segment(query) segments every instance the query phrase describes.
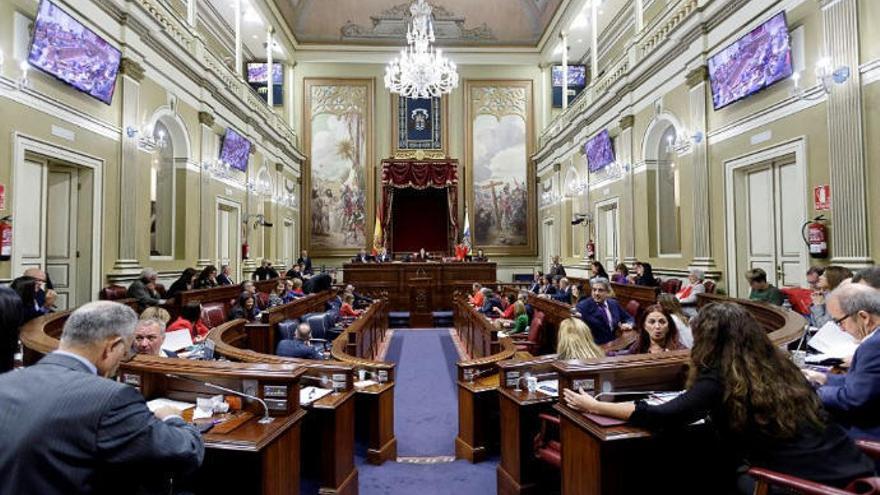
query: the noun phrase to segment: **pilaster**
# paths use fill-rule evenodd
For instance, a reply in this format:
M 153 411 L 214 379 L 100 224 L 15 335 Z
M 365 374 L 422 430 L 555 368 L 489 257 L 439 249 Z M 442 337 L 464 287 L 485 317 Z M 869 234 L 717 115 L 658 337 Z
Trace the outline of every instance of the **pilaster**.
M 689 87 L 690 129 L 692 144 L 693 186 L 693 257 L 690 266 L 706 271 L 716 271 L 716 266 L 712 254 L 710 223 L 711 214 L 710 207 L 709 174 L 709 164 L 706 135 L 707 126 L 708 71 L 706 65 L 700 65 L 687 74 L 686 80 Z
M 140 64 L 129 58 L 123 58 L 120 65 L 122 100 L 122 149 L 120 165 L 120 181 L 118 211 L 119 215 L 119 233 L 117 258 L 112 269 L 117 275 L 134 274 L 140 271 L 141 267 L 137 258 L 137 243 L 138 195 L 137 178 L 138 166 L 138 143 L 144 131 L 139 120 L 139 97 L 140 83 L 144 76 L 144 69 Z
M 830 58 L 832 67 L 846 66 L 850 68 L 850 78 L 842 84 L 834 84 L 828 95 L 827 106 L 830 182 L 833 200 L 830 250 L 833 264 L 845 266 L 852 269 L 872 264 L 869 253 L 867 211 L 865 146 L 859 59 L 858 0 L 822 0 L 820 3 L 825 35 L 825 54 Z
M 624 193 L 621 207 L 623 220 L 619 225 L 622 232 L 623 246 L 623 262 L 630 265 L 636 261 L 635 248 L 634 188 L 633 169 L 634 158 L 633 153 L 633 137 L 634 115 L 625 115 L 619 121 L 620 133 L 618 138 L 619 158 L 620 162 L 627 165 L 623 170 L 623 189 Z M 610 270 L 613 267 L 605 267 Z
M 211 235 L 211 224 L 214 218 L 215 207 L 211 204 L 210 185 L 211 178 L 208 172 L 202 166 L 200 175 L 199 248 L 199 257 L 196 263 L 197 267 L 204 267 L 213 263 L 211 252 L 214 242 Z M 199 112 L 198 116 L 201 140 L 201 164 L 205 164 L 218 155 L 217 151 L 214 146 L 215 141 L 213 129 L 214 123 L 214 116 L 207 112 Z

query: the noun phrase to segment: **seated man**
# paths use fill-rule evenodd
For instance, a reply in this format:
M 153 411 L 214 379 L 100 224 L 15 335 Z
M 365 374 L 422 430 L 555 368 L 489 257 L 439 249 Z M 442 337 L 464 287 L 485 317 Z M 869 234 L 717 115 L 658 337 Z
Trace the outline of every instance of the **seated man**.
M 491 317 L 496 317 L 497 315 L 495 308 L 497 308 L 503 311 L 503 304 L 499 296 L 490 289 L 488 288 L 483 288 L 484 300 L 483 304 L 478 311 Z
M 254 271 L 252 276 L 253 280 L 268 280 L 280 277 L 279 276 L 278 272 L 273 268 L 269 260 L 263 259 L 261 262 L 261 266 Z
M 472 255 L 471 261 L 476 262 L 485 262 L 489 261 L 487 255 L 486 257 L 482 249 L 481 248 L 477 250 L 476 254 Z
M 279 342 L 277 350 L 277 354 L 280 356 L 318 360 L 323 360 L 324 358 L 321 352 L 315 347 L 311 345 L 311 330 L 308 323 L 300 323 L 296 331 L 294 339 L 286 339 Z
M 475 282 L 472 285 L 472 289 L 473 293 L 469 298 L 470 303 L 477 308 L 482 308 L 484 301 L 484 295 L 481 284 Z
M 221 265 L 220 273 L 217 277 L 217 283 L 222 286 L 229 285 L 233 285 L 234 283 L 231 277 L 230 270 L 228 265 Z
M 37 303 L 44 314 L 54 311 L 57 294 L 54 290 L 53 285 L 47 274 L 43 271 L 37 268 L 29 268 L 24 271 L 23 276 L 30 276 L 37 280 L 38 285 L 35 297 Z
M 393 256 L 389 253 L 385 247 L 381 247 L 377 255 L 376 261 L 382 263 L 389 262 L 393 262 Z
M 562 277 L 559 281 L 559 287 L 556 293 L 552 295 L 552 299 L 567 304 L 572 304 L 572 288 L 569 281 L 566 277 Z
M 350 293 L 354 296 L 353 308 L 358 309 L 364 309 L 370 305 L 374 302 L 372 298 L 367 297 L 357 292 L 352 284 L 347 284 L 345 288 L 345 292 Z
M 576 307 L 583 320 L 591 330 L 594 340 L 599 346 L 615 339 L 616 330 L 620 328 L 624 330 L 632 329 L 634 321 L 632 316 L 623 309 L 615 299 L 608 297 L 610 290 L 610 285 L 607 279 L 601 278 L 595 278 L 590 281 L 591 287 L 591 297 L 582 299 L 578 302 Z
M 140 310 L 143 310 L 148 307 L 153 306 L 163 305 L 166 301 L 160 298 L 156 285 L 158 274 L 153 268 L 144 268 L 139 278 L 131 283 L 127 291 L 127 297 L 135 299 L 138 303 Z
M 139 391 L 128 384 L 105 378 L 115 375 L 121 361 L 131 349 L 137 316 L 128 306 L 108 301 L 99 301 L 86 304 L 74 311 L 64 323 L 58 350 L 47 355 L 33 366 L 0 375 L 0 446 L 0 477 L 3 481 L 2 493 L 28 494 L 141 493 L 141 486 L 149 485 L 149 493 L 169 493 L 168 475 L 177 478 L 201 466 L 205 451 L 204 442 L 199 432 L 181 418 L 179 409 L 164 406 L 151 413 Z M 124 480 L 132 486 L 117 485 Z M 120 473 L 132 473 L 123 479 Z
M 865 438 L 880 440 L 880 331 L 880 292 L 868 286 L 860 284 L 846 284 L 833 291 L 827 303 L 827 308 L 833 320 L 859 343 L 847 374 L 826 374 L 806 369 L 804 373 L 809 380 L 822 386 L 817 391 L 824 406 L 854 439 Z
M 164 322 L 158 319 L 140 319 L 135 328 L 134 341 L 133 348 L 136 353 L 141 354 L 174 358 L 178 357 L 176 352 L 162 349 L 165 338 L 165 333 L 166 327 Z
M 376 259 L 374 257 L 368 254 L 364 248 L 361 248 L 358 254 L 351 259 L 351 263 L 367 263 L 372 262 Z
M 767 282 L 766 273 L 762 268 L 756 268 L 747 272 L 746 277 L 751 288 L 749 299 L 755 301 L 765 302 L 779 306 L 783 305 L 784 297 L 780 290 Z
M 289 279 L 294 279 L 294 278 L 298 279 L 303 280 L 303 276 L 302 269 L 301 265 L 295 263 L 286 273 L 286 278 Z

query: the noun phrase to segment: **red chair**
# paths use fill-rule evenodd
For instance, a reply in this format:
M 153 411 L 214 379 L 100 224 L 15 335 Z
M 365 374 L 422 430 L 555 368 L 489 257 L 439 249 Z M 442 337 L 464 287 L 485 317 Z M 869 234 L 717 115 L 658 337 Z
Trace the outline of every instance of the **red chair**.
M 641 305 L 638 301 L 634 300 L 630 300 L 627 304 L 625 310 L 634 318 L 636 318 L 640 310 Z
M 789 301 L 793 310 L 803 315 L 810 315 L 810 307 L 812 303 L 812 291 L 806 288 L 790 287 L 779 288 L 781 291 Z
M 215 302 L 211 303 L 206 303 L 202 305 L 200 318 L 205 325 L 210 329 L 218 326 L 224 323 L 228 320 L 228 315 L 227 306 L 221 302 Z
M 756 479 L 755 495 L 767 495 L 771 487 L 780 487 L 788 493 L 811 495 L 843 495 L 880 493 L 880 477 L 873 477 L 857 479 L 853 481 L 844 489 L 835 488 L 815 482 L 761 468 L 750 468 L 748 474 Z M 865 453 L 875 459 L 880 459 L 880 442 L 864 440 L 857 440 L 857 445 Z
M 675 294 L 681 289 L 682 283 L 681 279 L 669 278 L 671 279 L 664 280 L 661 284 L 661 292 L 669 294 Z
M 706 290 L 706 293 L 715 293 L 716 286 L 715 282 L 714 282 L 710 280 L 704 280 L 703 283 Z
M 99 300 L 116 300 L 123 299 L 127 297 L 127 291 L 126 287 L 118 285 L 113 284 L 103 288 L 101 290 L 99 293 Z
M 542 413 L 538 415 L 541 422 L 541 428 L 539 432 L 535 437 L 533 441 L 534 449 L 534 456 L 538 459 L 558 469 L 561 469 L 561 443 L 559 440 L 559 433 L 560 417 L 546 413 Z M 555 431 L 555 435 L 550 434 Z
M 523 336 L 515 334 L 511 336 L 513 339 L 518 351 L 526 351 L 533 354 L 540 349 L 543 326 L 544 313 L 540 311 L 535 311 L 529 328 L 529 332 L 527 336 Z

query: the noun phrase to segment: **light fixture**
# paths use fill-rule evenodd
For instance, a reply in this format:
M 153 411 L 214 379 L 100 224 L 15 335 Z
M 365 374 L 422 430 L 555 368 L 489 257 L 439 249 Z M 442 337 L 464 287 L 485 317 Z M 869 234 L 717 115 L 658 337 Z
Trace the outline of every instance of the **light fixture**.
M 275 203 L 285 207 L 291 208 L 295 208 L 296 204 L 296 199 L 295 194 L 285 191 L 281 191 L 273 195 L 272 199 Z
M 207 160 L 202 163 L 202 170 L 212 177 L 219 180 L 229 180 L 233 178 L 233 169 L 229 164 L 224 161 L 219 159 Z
M 30 86 L 30 81 L 28 75 L 29 70 L 30 66 L 27 60 L 22 60 L 20 66 L 21 74 L 19 80 L 19 85 L 21 89 L 26 88 Z
M 248 191 L 254 194 L 261 196 L 267 196 L 271 195 L 272 191 L 271 184 L 267 181 L 256 178 L 252 178 L 247 181 L 246 185 Z
M 411 24 L 407 28 L 407 46 L 401 52 L 400 57 L 396 58 L 387 65 L 384 79 L 385 85 L 391 92 L 412 99 L 438 97 L 450 92 L 458 86 L 459 78 L 455 63 L 443 57 L 442 51 L 431 46 L 435 39 L 432 16 L 432 8 L 423 0 L 417 0 L 410 6 Z
M 680 155 L 686 153 L 692 149 L 692 147 L 702 142 L 704 138 L 704 134 L 700 131 L 696 131 L 691 134 L 687 134 L 683 132 L 675 135 L 671 135 L 667 136 L 667 142 L 666 151 L 669 153 L 675 153 Z
M 137 139 L 137 144 L 139 148 L 149 153 L 153 153 L 166 146 L 167 142 L 165 134 L 161 129 L 156 133 L 148 132 L 145 127 L 142 129 L 138 129 L 131 126 L 126 126 L 126 134 L 128 138 Z
M 815 100 L 831 93 L 835 85 L 842 85 L 851 77 L 851 70 L 849 66 L 844 65 L 834 68 L 832 61 L 829 57 L 822 57 L 816 63 L 814 71 L 817 82 L 823 91 L 818 93 L 812 92 L 808 92 L 800 86 L 801 73 L 795 71 L 791 76 L 794 86 L 794 95 L 800 99 Z

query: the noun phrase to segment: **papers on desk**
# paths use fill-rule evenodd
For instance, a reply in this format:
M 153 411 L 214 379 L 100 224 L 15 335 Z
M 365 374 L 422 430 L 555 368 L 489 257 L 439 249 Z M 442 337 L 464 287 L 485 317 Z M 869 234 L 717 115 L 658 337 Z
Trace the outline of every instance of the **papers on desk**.
M 333 391 L 331 389 L 327 389 L 319 388 L 313 386 L 310 386 L 300 389 L 300 405 L 307 405 L 322 398 L 323 397 L 331 393 Z
M 537 387 L 536 390 L 541 393 L 553 397 L 558 397 L 559 394 L 558 389 L 558 380 L 545 380 L 537 383 Z
M 152 412 L 154 412 L 160 408 L 168 406 L 182 411 L 190 408 L 195 407 L 195 404 L 163 398 L 158 398 L 146 402 L 148 409 Z
M 363 389 L 374 385 L 378 385 L 378 382 L 377 382 L 373 380 L 360 380 L 362 381 L 358 381 L 353 384 L 356 389 Z
M 163 349 L 176 352 L 177 351 L 191 347 L 193 343 L 191 335 L 189 331 L 185 329 L 167 332 L 166 333 L 162 348 Z
M 853 337 L 844 331 L 836 324 L 832 321 L 825 324 L 818 331 L 808 342 L 809 347 L 813 348 L 821 354 L 825 355 L 823 359 L 832 358 L 843 358 L 851 356 L 854 354 L 858 344 Z

